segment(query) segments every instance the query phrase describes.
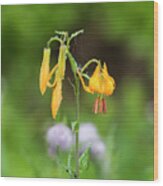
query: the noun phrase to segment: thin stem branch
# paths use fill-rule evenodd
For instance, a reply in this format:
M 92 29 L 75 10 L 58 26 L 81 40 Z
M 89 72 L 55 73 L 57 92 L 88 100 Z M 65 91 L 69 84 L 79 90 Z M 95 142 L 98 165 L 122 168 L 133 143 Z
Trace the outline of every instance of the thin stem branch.
M 81 72 L 84 72 L 87 67 L 93 63 L 100 64 L 100 61 L 96 59 L 92 59 L 90 60 L 85 64 L 81 70 Z
M 49 48 L 52 42 L 57 41 L 61 43 L 63 42 L 61 39 L 56 36 L 55 37 L 51 37 L 47 43 L 47 47 Z
M 68 47 L 70 47 L 70 43 L 72 40 L 73 39 L 80 34 L 81 34 L 85 31 L 83 30 L 84 29 L 80 30 L 72 34 L 71 35 L 68 39 L 67 44 Z

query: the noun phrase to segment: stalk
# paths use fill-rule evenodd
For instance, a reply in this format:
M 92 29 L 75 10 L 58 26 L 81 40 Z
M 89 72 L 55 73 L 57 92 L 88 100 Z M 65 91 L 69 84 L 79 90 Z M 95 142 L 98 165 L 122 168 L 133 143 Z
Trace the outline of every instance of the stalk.
M 76 83 L 76 115 L 77 123 L 78 127 L 77 125 L 77 130 L 75 130 L 75 160 L 76 164 L 75 171 L 75 177 L 78 178 L 79 178 L 79 123 L 80 107 L 80 100 L 79 102 L 80 98 L 80 89 L 79 91 L 80 87 L 79 80 L 77 80 Z
M 75 82 L 74 85 L 74 94 L 76 98 L 76 125 L 74 133 L 75 133 L 75 171 L 74 178 L 79 178 L 80 174 L 79 176 L 79 129 L 80 113 L 80 82 L 77 76 L 77 63 L 76 61 L 69 50 L 68 48 L 67 50 L 67 55 L 69 59 L 71 67 L 71 68 L 73 72 Z

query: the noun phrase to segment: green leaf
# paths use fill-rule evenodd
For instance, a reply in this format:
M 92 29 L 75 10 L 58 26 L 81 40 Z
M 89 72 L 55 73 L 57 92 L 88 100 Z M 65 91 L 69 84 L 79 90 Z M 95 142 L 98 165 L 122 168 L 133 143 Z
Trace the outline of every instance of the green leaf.
M 90 78 L 87 74 L 83 73 L 82 72 L 82 76 L 89 80 Z
M 79 128 L 79 124 L 78 121 L 75 121 L 71 123 L 72 131 L 74 132 L 78 132 Z
M 72 162 L 73 154 L 72 156 L 73 151 L 71 150 L 69 153 L 67 161 L 67 169 L 66 170 L 67 172 L 70 176 L 71 178 L 73 174 L 72 167 Z
M 89 164 L 90 152 L 90 147 L 86 148 L 86 149 L 82 154 L 79 159 L 79 165 L 80 171 L 82 171 L 88 169 Z
M 75 58 L 74 58 L 69 50 L 67 50 L 67 55 L 70 62 L 71 68 L 74 74 L 75 77 L 76 75 L 76 74 L 78 66 L 76 61 Z

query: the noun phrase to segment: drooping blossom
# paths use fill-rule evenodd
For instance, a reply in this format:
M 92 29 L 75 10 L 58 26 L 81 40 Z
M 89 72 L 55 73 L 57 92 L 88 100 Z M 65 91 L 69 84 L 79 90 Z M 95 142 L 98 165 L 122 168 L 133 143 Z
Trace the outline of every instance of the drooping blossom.
M 105 113 L 107 110 L 106 102 L 104 96 L 109 96 L 113 94 L 115 87 L 115 82 L 113 78 L 108 74 L 108 70 L 105 62 L 103 67 L 99 61 L 96 67 L 95 70 L 92 75 L 89 79 L 88 85 L 86 85 L 86 84 L 83 77 L 84 77 L 82 71 L 83 70 L 79 71 L 78 70 L 78 74 L 81 81 L 83 87 L 86 92 L 94 94 L 95 93 L 98 95 L 95 101 L 93 109 L 94 113 Z

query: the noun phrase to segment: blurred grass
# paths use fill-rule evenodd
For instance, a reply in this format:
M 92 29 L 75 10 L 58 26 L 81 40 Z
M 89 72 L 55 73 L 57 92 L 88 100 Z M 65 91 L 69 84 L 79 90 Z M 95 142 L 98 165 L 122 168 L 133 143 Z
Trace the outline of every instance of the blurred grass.
M 153 2 L 134 2 L 130 3 L 102 3 L 92 4 L 22 5 L 3 5 L 2 8 L 2 176 L 33 177 L 61 177 L 68 178 L 67 174 L 57 166 L 56 162 L 52 160 L 48 157 L 45 136 L 47 128 L 55 122 L 51 119 L 50 106 L 51 93 L 49 90 L 43 98 L 40 94 L 38 85 L 39 77 L 39 71 L 42 58 L 42 52 L 46 42 L 54 33 L 54 30 L 65 30 L 71 32 L 83 28 L 85 33 L 73 41 L 72 52 L 82 65 L 90 58 L 95 57 L 107 62 L 110 74 L 116 79 L 116 86 L 115 94 L 107 99 L 108 111 L 107 115 L 94 115 L 92 112 L 92 107 L 95 97 L 86 93 L 81 88 L 81 122 L 94 122 L 107 146 L 106 164 L 101 169 L 97 164 L 92 162 L 89 170 L 82 174 L 80 178 L 113 179 L 153 180 L 153 109 L 150 103 L 153 103 Z M 75 119 L 75 103 L 72 89 L 66 78 L 64 82 L 63 93 L 64 97 L 57 121 L 61 122 L 66 120 L 68 125 Z M 57 59 L 53 56 L 58 52 L 57 46 L 54 45 L 52 63 Z M 70 70 L 68 65 L 67 72 L 67 76 L 71 78 Z M 95 68 L 91 66 L 91 71 Z

